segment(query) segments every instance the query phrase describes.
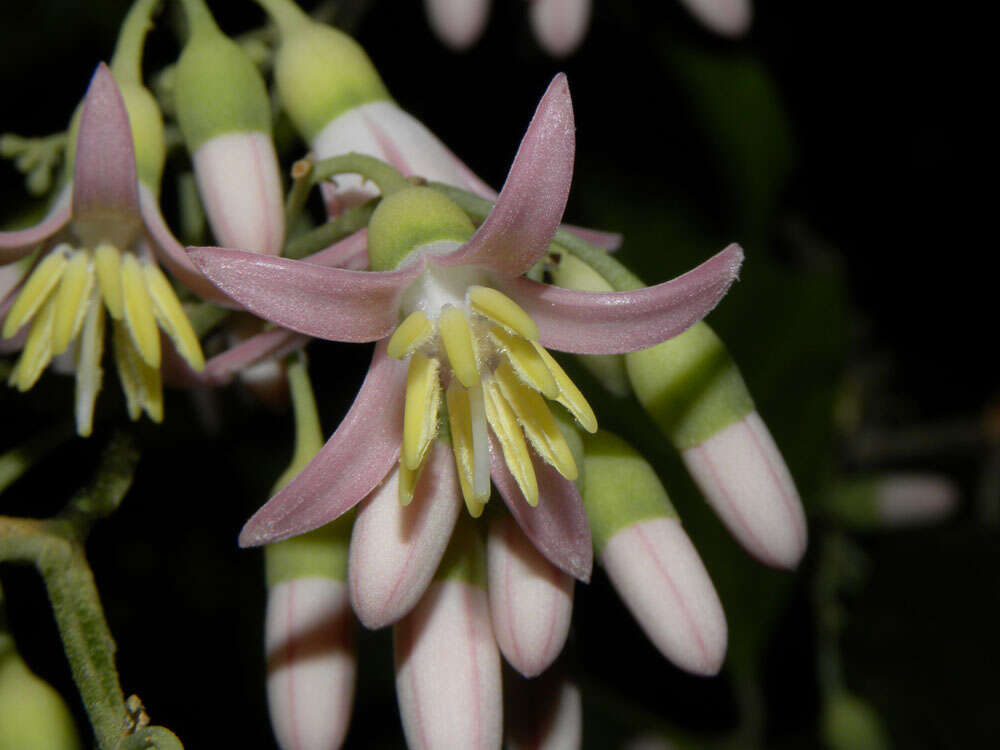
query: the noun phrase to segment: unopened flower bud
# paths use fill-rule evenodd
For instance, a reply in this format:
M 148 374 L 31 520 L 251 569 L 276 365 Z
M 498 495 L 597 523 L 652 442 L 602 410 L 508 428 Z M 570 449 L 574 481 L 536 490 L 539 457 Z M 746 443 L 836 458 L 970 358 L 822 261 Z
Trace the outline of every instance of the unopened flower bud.
M 9 637 L 0 631 L 0 750 L 23 750 L 27 748 L 58 748 L 62 750 L 72 750 L 81 746 L 72 716 L 60 694 L 30 670 L 14 649 Z
M 511 516 L 503 514 L 491 520 L 487 545 L 487 566 L 490 609 L 495 637 L 507 662 L 526 677 L 534 677 L 548 668 L 562 650 L 568 634 L 573 604 L 573 578 L 557 568 L 539 553 Z
M 438 38 L 450 48 L 456 51 L 464 51 L 473 46 L 481 37 L 489 16 L 490 0 L 425 0 L 425 7 L 431 28 Z
M 636 396 L 678 450 L 701 491 L 725 525 L 751 554 L 773 567 L 795 568 L 806 549 L 807 534 L 805 518 L 798 492 L 778 448 L 754 406 L 741 374 L 717 335 L 705 324 L 700 322 L 681 335 L 652 348 L 625 355 L 627 371 Z
M 410 501 L 404 507 L 399 496 L 400 469 L 396 469 L 360 506 L 352 532 L 348 570 L 352 605 L 359 619 L 366 627 L 377 629 L 396 622 L 410 611 L 425 591 L 444 554 L 463 503 L 451 451 L 441 441 L 435 441 L 426 465 L 422 468 Z
M 751 0 L 681 0 L 691 13 L 710 30 L 719 35 L 729 37 L 739 37 L 746 33 L 750 26 L 752 19 L 752 7 Z
M 541 47 L 553 57 L 566 57 L 576 51 L 586 35 L 590 23 L 591 7 L 591 0 L 532 0 L 529 4 L 529 16 L 533 32 Z
M 499 748 L 502 737 L 502 692 L 499 653 L 492 633 L 485 584 L 483 549 L 470 520 L 463 519 L 459 524 L 435 579 L 413 611 L 394 627 L 397 698 L 407 745 L 415 750 L 434 748 Z
M 581 747 L 583 716 L 581 692 L 575 684 L 549 672 L 539 678 L 531 680 L 519 680 L 513 685 L 508 683 L 507 690 L 509 712 L 507 750 L 577 750 Z
M 600 431 L 594 435 L 584 436 L 585 453 L 582 495 L 599 558 L 619 594 L 654 645 L 669 659 L 681 668 L 697 674 L 710 675 L 717 673 L 724 658 L 727 640 L 726 621 L 718 596 L 696 550 L 684 531 L 664 489 L 652 468 L 638 453 L 621 439 L 607 432 Z
M 184 0 L 191 36 L 177 63 L 174 88 L 178 121 L 192 159 L 200 193 L 214 233 L 221 245 L 275 255 L 280 253 L 284 237 L 283 197 L 278 162 L 271 137 L 270 103 L 264 83 L 254 64 L 237 44 L 222 34 L 202 0 Z
M 912 525 L 935 522 L 950 515 L 956 507 L 959 495 L 958 489 L 952 481 L 939 475 L 920 473 L 890 473 L 882 475 L 856 478 L 833 487 L 824 498 L 824 508 L 831 516 L 853 528 L 866 529 Z
M 886 729 L 881 719 L 871 706 L 859 698 L 844 691 L 835 693 L 827 698 L 823 707 L 822 724 L 822 732 L 826 745 L 832 750 L 887 750 L 891 745 Z

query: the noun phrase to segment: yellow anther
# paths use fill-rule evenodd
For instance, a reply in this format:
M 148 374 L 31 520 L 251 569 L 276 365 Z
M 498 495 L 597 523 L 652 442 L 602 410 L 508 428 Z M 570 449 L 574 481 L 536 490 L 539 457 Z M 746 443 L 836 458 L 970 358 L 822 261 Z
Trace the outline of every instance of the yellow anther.
M 2 337 L 9 338 L 15 335 L 38 311 L 58 284 L 67 263 L 66 253 L 58 248 L 42 259 L 25 283 L 16 300 L 10 309 L 3 326 Z
M 388 356 L 398 359 L 403 359 L 425 343 L 433 335 L 433 326 L 423 312 L 418 310 L 410 314 L 395 330 L 389 340 L 387 347 Z
M 121 320 L 123 316 L 123 297 L 121 275 L 121 254 L 117 247 L 107 243 L 101 243 L 95 250 L 95 268 L 99 286 L 106 306 L 113 319 Z
M 114 321 L 113 341 L 117 370 L 125 392 L 128 411 L 131 420 L 138 420 L 143 409 L 155 423 L 162 421 L 163 411 L 162 387 L 159 369 L 149 366 L 140 353 L 130 332 L 125 324 Z
M 453 452 L 463 497 L 471 517 L 479 517 L 482 513 L 489 496 L 488 483 L 485 495 L 477 496 L 474 490 L 475 455 L 470 411 L 469 392 L 456 381 L 452 381 L 447 390 L 446 395 Z
M 174 343 L 178 351 L 196 372 L 204 369 L 205 361 L 199 341 L 181 304 L 168 280 L 159 268 L 153 262 L 142 262 L 142 268 L 147 288 L 153 303 L 153 310 L 157 321 Z
M 75 411 L 77 431 L 82 438 L 91 435 L 95 400 L 102 384 L 102 374 L 101 362 L 103 351 L 105 314 L 97 292 L 92 292 L 77 351 L 75 402 Z
M 94 280 L 94 269 L 88 252 L 75 252 L 64 269 L 59 286 L 54 296 L 55 304 L 55 315 L 53 333 L 53 354 L 59 354 L 66 350 L 70 342 L 78 335 L 90 302 L 90 295 Z
M 518 484 L 528 504 L 537 507 L 539 497 L 537 483 L 528 448 L 514 413 L 503 397 L 499 387 L 494 380 L 484 383 L 485 406 L 488 420 L 501 444 L 505 462 Z
M 402 461 L 399 462 L 398 479 L 398 500 L 402 506 L 408 506 L 412 500 L 421 471 L 421 467 L 414 471 L 407 468 Z
M 416 470 L 420 465 L 437 430 L 437 418 L 440 402 L 441 388 L 438 376 L 439 362 L 417 352 L 411 358 L 408 372 L 404 413 L 404 428 L 401 461 L 409 470 Z
M 533 344 L 522 337 L 511 333 L 501 327 L 495 327 L 490 330 L 490 335 L 496 346 L 501 349 L 519 377 L 528 385 L 548 398 L 555 399 L 559 393 L 559 387 L 549 369 L 535 349 Z
M 479 383 L 479 374 L 472 339 L 467 320 L 463 312 L 457 308 L 448 305 L 442 312 L 438 321 L 439 332 L 452 370 L 458 379 L 466 388 L 470 388 Z
M 35 316 L 20 357 L 9 378 L 9 384 L 16 387 L 22 392 L 29 390 L 36 382 L 52 358 L 52 334 L 55 308 L 54 297 L 50 297 Z
M 490 287 L 471 286 L 467 294 L 470 303 L 477 312 L 531 341 L 538 340 L 539 334 L 537 326 L 524 310 L 508 297 L 502 293 Z
M 574 417 L 585 431 L 592 433 L 597 431 L 597 422 L 595 414 L 583 395 L 554 358 L 540 345 L 535 342 L 534 346 L 557 382 L 560 393 L 554 400 L 564 406 Z
M 160 362 L 160 350 L 159 335 L 153 308 L 153 303 L 138 259 L 132 253 L 125 253 L 122 258 L 121 267 L 121 282 L 123 294 L 124 317 L 129 332 L 141 357 L 150 367 L 158 369 Z
M 504 362 L 495 372 L 496 379 L 500 386 L 503 396 L 510 405 L 528 438 L 538 454 L 564 476 L 571 481 L 576 479 L 578 475 L 577 468 L 570 449 L 543 399 L 539 394 L 522 383 L 508 364 Z

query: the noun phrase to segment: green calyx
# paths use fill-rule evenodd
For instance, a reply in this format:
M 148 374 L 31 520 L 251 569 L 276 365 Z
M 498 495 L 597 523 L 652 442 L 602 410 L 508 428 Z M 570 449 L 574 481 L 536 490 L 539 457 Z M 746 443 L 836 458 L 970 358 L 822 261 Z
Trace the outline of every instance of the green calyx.
M 653 469 L 643 457 L 625 441 L 611 433 L 602 430 L 592 435 L 583 435 L 584 455 L 581 495 L 597 552 L 601 553 L 608 540 L 619 531 L 643 520 L 665 517 L 676 519 L 677 515 L 664 488 Z
M 719 337 L 702 321 L 682 334 L 651 348 L 625 355 L 626 368 L 635 394 L 642 405 L 679 451 L 698 445 L 724 428 L 742 419 L 755 409 L 754 404 L 740 372 Z
M 177 63 L 174 91 L 178 119 L 188 150 L 192 153 L 205 142 L 217 136 L 234 132 L 271 132 L 271 111 L 265 84 L 255 66 L 239 45 L 221 33 L 204 4 L 199 0 L 185 0 L 184 5 L 191 31 L 190 38 Z
M 478 534 L 476 522 L 463 513 L 456 525 L 446 551 L 434 577 L 435 581 L 459 581 L 486 589 L 486 566 L 484 545 Z
M 881 525 L 878 510 L 879 477 L 868 476 L 848 480 L 834 485 L 827 490 L 822 498 L 822 507 L 828 515 L 852 529 L 869 530 Z
M 354 513 L 351 512 L 318 529 L 265 547 L 266 582 L 268 587 L 290 580 L 313 577 L 319 577 L 346 582 L 348 552 Z
M 434 242 L 447 241 L 465 242 L 473 235 L 475 228 L 468 216 L 454 203 L 432 188 L 415 186 L 401 189 L 385 197 L 374 211 L 368 227 L 368 255 L 371 269 L 375 271 L 392 270 L 415 249 Z
M 31 672 L 27 666 L 13 648 L 3 649 L 5 635 L 0 632 L 0 729 L 0 750 L 21 750 L 25 748 L 56 748 L 72 750 L 81 746 L 72 716 L 60 694 L 46 682 Z
M 344 112 L 366 103 L 392 99 L 368 55 L 351 37 L 332 27 L 314 21 L 289 0 L 258 0 L 279 27 L 281 41 L 274 63 L 274 77 L 282 104 L 297 129 L 304 139 L 311 142 L 327 124 Z

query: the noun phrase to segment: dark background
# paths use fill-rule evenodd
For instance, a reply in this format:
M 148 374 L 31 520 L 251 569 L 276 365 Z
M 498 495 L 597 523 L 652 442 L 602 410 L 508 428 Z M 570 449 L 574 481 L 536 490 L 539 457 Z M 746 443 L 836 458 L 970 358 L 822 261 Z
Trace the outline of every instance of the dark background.
M 955 518 L 933 529 L 853 536 L 868 561 L 865 583 L 844 599 L 849 621 L 841 644 L 848 686 L 880 711 L 898 748 L 977 747 L 1000 735 L 995 674 L 998 591 L 997 528 L 982 513 L 982 472 L 990 454 L 982 426 L 996 410 L 994 291 L 997 263 L 987 223 L 995 211 L 980 101 L 990 95 L 974 55 L 976 20 L 944 6 L 877 7 L 861 2 L 757 2 L 752 33 L 736 43 L 711 36 L 674 2 L 596 2 L 590 33 L 575 57 L 555 62 L 536 49 L 521 2 L 497 2 L 482 43 L 464 56 L 448 52 L 431 36 L 418 1 L 382 0 L 348 8 L 346 16 L 399 103 L 427 124 L 488 183 L 500 185 L 535 104 L 555 71 L 568 72 L 576 112 L 578 157 L 567 221 L 625 232 L 623 258 L 649 282 L 665 280 L 735 240 L 748 251 L 743 279 L 711 319 L 735 355 L 809 505 L 835 477 L 862 471 L 922 468 L 946 472 L 961 484 L 964 501 Z M 235 535 L 288 461 L 291 426 L 287 415 L 258 408 L 240 391 L 220 395 L 221 432 L 208 438 L 198 422 L 199 407 L 182 393 L 169 394 L 164 427 L 138 426 L 144 450 L 135 487 L 118 513 L 95 530 L 88 547 L 118 648 L 124 690 L 140 694 L 153 717 L 195 748 L 225 738 L 226 745 L 269 746 L 259 631 L 264 597 L 260 554 L 236 550 Z M 816 619 L 810 603 L 818 546 L 837 529 L 814 513 L 813 548 L 798 574 L 770 573 L 738 551 L 703 510 L 691 486 L 636 406 L 620 407 L 592 392 L 603 425 L 628 435 L 655 462 L 719 587 L 733 636 L 733 662 L 750 664 L 762 687 L 764 737 L 768 746 L 809 747 L 819 744 Z M 686 677 L 658 657 L 599 573 L 590 587 L 580 587 L 565 667 L 583 687 L 589 745 L 601 748 L 660 720 L 713 737 L 741 725 L 747 706 L 743 667 L 729 667 L 715 681 Z M 98 60 L 108 58 L 127 3 L 106 1 L 83 4 L 48 1 L 0 8 L 0 130 L 38 136 L 64 128 Z M 12 628 L 30 665 L 64 691 L 81 717 L 41 587 L 29 571 L 3 568 Z M 402 742 L 394 706 L 389 633 L 362 636 L 359 689 L 349 746 L 393 746 Z M 41 515 L 56 511 L 85 477 L 109 431 L 105 426 L 89 441 L 71 441 L 0 498 L 0 513 Z M 370 356 L 369 347 L 326 344 L 309 348 L 325 427 L 330 431 L 348 406 Z M 71 414 L 72 381 L 49 375 L 27 397 L 3 393 L 1 450 Z M 835 426 L 834 412 L 846 392 L 857 396 L 864 426 L 887 432 L 915 427 L 928 435 L 920 452 L 870 456 L 851 448 L 857 433 Z M 237 34 L 263 21 L 250 2 L 211 4 L 226 32 Z M 0 163 L 0 219 L 11 217 L 24 203 L 19 174 Z M 147 72 L 170 62 L 178 50 L 170 34 L 160 29 L 149 40 Z M 109 424 L 122 413 L 117 386 L 109 373 L 98 409 Z M 959 439 L 934 437 L 958 424 Z

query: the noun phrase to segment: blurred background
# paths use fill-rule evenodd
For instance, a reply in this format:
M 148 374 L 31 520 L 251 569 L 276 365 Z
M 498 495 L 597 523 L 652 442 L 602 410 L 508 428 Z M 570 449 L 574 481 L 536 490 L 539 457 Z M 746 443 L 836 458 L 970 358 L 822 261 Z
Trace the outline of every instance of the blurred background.
M 620 259 L 650 283 L 667 280 L 735 240 L 748 252 L 741 280 L 709 319 L 733 354 L 791 469 L 810 514 L 810 551 L 796 574 L 768 570 L 741 551 L 707 510 L 674 454 L 636 403 L 612 399 L 578 367 L 572 369 L 605 426 L 628 437 L 655 465 L 719 589 L 730 627 L 730 654 L 721 676 L 708 680 L 682 674 L 654 651 L 600 572 L 590 586 L 578 586 L 571 642 L 559 665 L 583 690 L 586 747 L 616 747 L 639 735 L 668 736 L 686 746 L 860 747 L 861 734 L 842 734 L 854 720 L 882 725 L 867 733 L 899 748 L 979 748 L 1000 735 L 997 628 L 1000 623 L 1000 390 L 995 368 L 997 259 L 990 239 L 985 127 L 976 108 L 988 91 L 977 79 L 968 19 L 945 7 L 847 2 L 758 2 L 749 34 L 738 40 L 715 37 L 675 2 L 595 2 L 589 32 L 575 55 L 555 61 L 536 46 L 522 0 L 495 1 L 482 41 L 469 52 L 451 53 L 432 35 L 419 0 L 345 0 L 324 10 L 362 42 L 398 103 L 418 117 L 489 183 L 499 187 L 539 97 L 556 71 L 568 72 L 577 117 L 577 164 L 566 221 L 624 233 Z M 236 549 L 237 530 L 262 502 L 290 457 L 292 426 L 287 412 L 262 407 L 235 387 L 210 398 L 170 392 L 163 426 L 138 425 L 144 452 L 134 488 L 119 512 L 95 529 L 88 548 L 118 652 L 123 689 L 140 694 L 154 721 L 170 727 L 189 746 L 269 746 L 261 638 L 264 591 L 261 554 Z M 0 131 L 32 136 L 63 130 L 98 61 L 109 57 L 127 1 L 37 2 L 0 7 Z M 950 516 L 904 527 L 857 523 L 837 504 L 857 482 L 901 471 L 947 476 L 960 497 Z M 86 726 L 40 582 L 31 570 L 0 567 L 12 633 L 30 666 L 62 691 Z M 394 697 L 390 633 L 364 633 L 360 639 L 360 681 L 348 747 L 395 747 L 403 743 Z M 57 511 L 86 477 L 110 431 L 105 426 L 90 441 L 70 440 L 0 497 L 0 514 L 42 516 Z M 48 374 L 27 397 L 3 388 L 0 452 L 71 419 L 72 380 Z M 371 347 L 313 343 L 308 351 L 325 429 L 332 432 L 362 380 Z M 263 24 L 263 12 L 248 2 L 210 2 L 224 30 L 234 36 Z M 0 222 L 30 209 L 20 173 L 4 161 L 0 165 Z M 150 74 L 172 62 L 178 52 L 168 7 L 149 42 L 145 67 Z M 98 409 L 108 426 L 124 409 L 110 374 Z M 837 714 L 839 689 L 858 697 L 868 708 Z M 183 155 L 168 162 L 168 180 L 184 167 Z M 166 210 L 176 209 L 176 196 L 164 192 Z M 288 140 L 290 159 L 303 148 Z

